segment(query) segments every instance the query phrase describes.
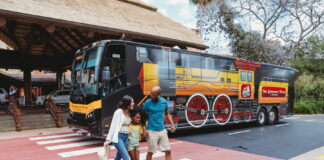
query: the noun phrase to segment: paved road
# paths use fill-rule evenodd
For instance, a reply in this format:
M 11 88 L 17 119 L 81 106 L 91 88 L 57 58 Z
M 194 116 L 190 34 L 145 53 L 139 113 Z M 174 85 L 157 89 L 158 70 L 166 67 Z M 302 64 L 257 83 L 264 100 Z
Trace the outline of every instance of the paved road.
M 230 126 L 216 127 L 212 127 L 201 129 L 189 129 L 180 131 L 170 137 L 173 159 L 178 160 L 224 159 L 225 160 L 269 160 L 288 159 L 295 157 L 311 150 L 317 149 L 317 151 L 312 153 L 315 157 L 321 156 L 324 152 L 324 138 L 322 138 L 324 134 L 324 115 L 319 116 L 294 116 L 282 121 L 280 124 L 269 126 L 257 127 L 253 124 L 243 124 Z M 97 151 L 101 148 L 103 141 L 89 138 L 70 132 L 59 133 L 35 136 L 5 139 L 0 140 L 0 159 L 21 160 L 92 160 L 98 159 L 96 155 Z M 143 142 L 140 149 L 141 155 L 140 159 L 144 159 L 147 152 L 147 144 Z M 163 152 L 157 152 L 154 159 L 163 159 Z M 306 160 L 310 159 L 307 155 L 296 159 Z M 116 151 L 114 148 L 110 157 L 112 159 Z
M 278 124 L 269 126 L 257 127 L 254 123 L 220 127 L 212 127 L 201 129 L 193 129 L 180 131 L 172 137 L 179 140 L 214 146 L 250 153 L 272 157 L 283 159 L 289 159 L 314 149 L 324 146 L 324 115 L 304 116 L 297 115 L 281 120 Z
M 97 140 L 81 136 L 77 134 L 69 132 L 70 133 L 66 133 L 29 137 L 0 140 L 0 146 L 1 150 L 0 155 L 1 159 L 8 160 L 79 160 L 98 160 L 96 153 L 102 148 L 103 140 Z M 172 148 L 172 157 L 176 160 L 191 160 L 212 159 L 216 159 L 212 157 L 221 157 L 225 160 L 277 160 L 277 159 L 269 157 L 220 148 L 218 147 L 211 146 L 174 139 L 170 139 L 170 144 Z M 140 160 L 146 159 L 147 149 L 147 143 L 143 142 L 140 147 Z M 164 153 L 159 151 L 153 155 L 153 159 L 158 160 L 164 159 Z M 116 149 L 112 146 L 112 152 L 109 158 L 112 159 L 116 153 Z

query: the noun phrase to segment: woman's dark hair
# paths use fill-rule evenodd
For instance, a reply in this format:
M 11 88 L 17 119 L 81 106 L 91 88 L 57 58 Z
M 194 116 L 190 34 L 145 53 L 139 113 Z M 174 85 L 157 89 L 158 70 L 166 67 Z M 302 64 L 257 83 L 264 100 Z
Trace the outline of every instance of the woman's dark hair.
M 118 106 L 118 108 L 125 109 L 127 109 L 130 105 L 133 99 L 131 96 L 125 95 L 119 103 Z

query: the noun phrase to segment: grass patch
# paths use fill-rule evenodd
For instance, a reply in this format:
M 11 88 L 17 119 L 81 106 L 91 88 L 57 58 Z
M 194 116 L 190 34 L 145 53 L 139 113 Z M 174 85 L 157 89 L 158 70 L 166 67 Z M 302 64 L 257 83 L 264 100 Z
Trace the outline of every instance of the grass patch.
M 294 109 L 294 113 L 305 114 L 317 114 L 324 113 L 324 102 L 323 100 L 305 99 L 300 99 L 295 102 Z

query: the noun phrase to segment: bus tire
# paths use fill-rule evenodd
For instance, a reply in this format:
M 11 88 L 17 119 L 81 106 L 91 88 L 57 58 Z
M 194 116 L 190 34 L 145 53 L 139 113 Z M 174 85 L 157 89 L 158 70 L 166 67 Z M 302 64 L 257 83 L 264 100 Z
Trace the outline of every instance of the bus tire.
M 265 125 L 267 118 L 267 113 L 265 109 L 264 108 L 260 108 L 260 109 L 257 115 L 257 122 L 258 126 L 262 126 Z
M 267 119 L 267 124 L 271 125 L 275 124 L 278 118 L 278 115 L 276 110 L 274 107 L 270 110 L 269 115 Z

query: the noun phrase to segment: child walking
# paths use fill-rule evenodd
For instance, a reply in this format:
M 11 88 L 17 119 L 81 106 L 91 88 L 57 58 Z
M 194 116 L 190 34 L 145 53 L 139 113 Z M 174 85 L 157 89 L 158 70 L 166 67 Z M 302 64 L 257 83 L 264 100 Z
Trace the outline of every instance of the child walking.
M 142 134 L 144 134 L 144 129 L 141 123 L 142 122 L 141 117 L 141 112 L 139 111 L 134 110 L 130 112 L 131 118 L 132 120 L 130 125 L 129 126 L 129 137 L 128 148 L 128 152 L 130 156 L 131 160 L 139 160 L 139 151 L 140 141 L 142 137 Z

